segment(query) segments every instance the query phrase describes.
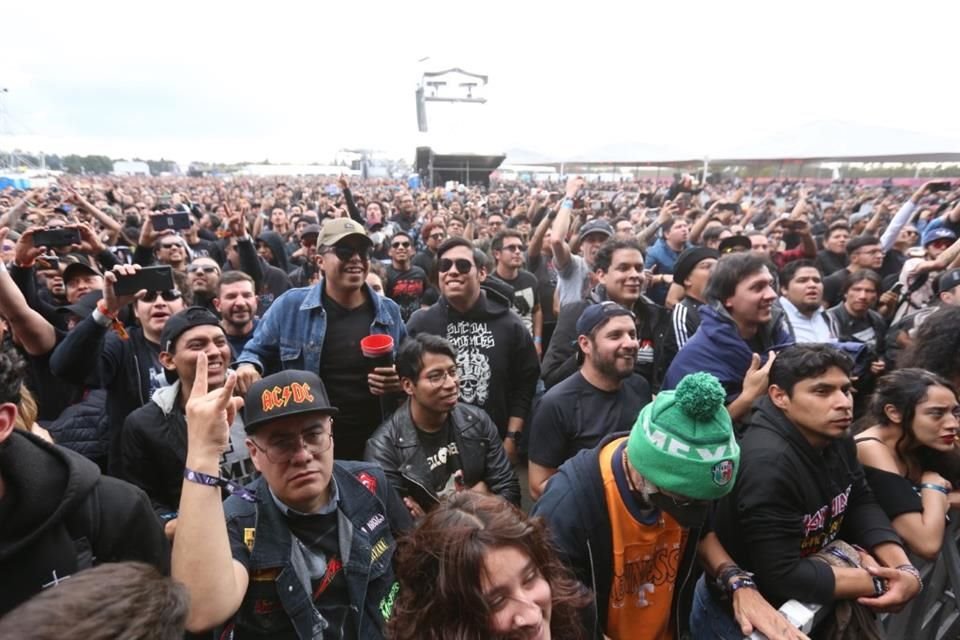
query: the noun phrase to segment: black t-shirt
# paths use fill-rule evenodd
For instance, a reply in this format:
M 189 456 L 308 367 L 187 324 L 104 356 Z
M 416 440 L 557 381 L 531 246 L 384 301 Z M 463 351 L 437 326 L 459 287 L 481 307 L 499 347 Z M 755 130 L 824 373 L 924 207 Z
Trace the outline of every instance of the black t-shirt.
M 821 273 L 824 278 L 835 272 L 845 268 L 847 264 L 847 258 L 846 254 L 836 254 L 825 249 L 818 252 L 815 260 L 816 266 L 820 269 Z
M 550 389 L 544 397 L 532 419 L 529 450 L 529 460 L 544 467 L 557 468 L 580 450 L 594 447 L 607 435 L 632 428 L 641 409 L 652 400 L 649 384 L 641 375 L 634 374 L 626 380 L 619 390 L 612 392 L 604 391 L 593 386 L 578 371 Z
M 533 335 L 533 311 L 538 302 L 537 290 L 538 284 L 537 278 L 531 272 L 521 269 L 516 278 L 509 280 L 497 274 L 498 278 L 511 286 L 514 292 L 514 297 L 511 306 L 520 316 L 527 331 Z
M 418 439 L 427 461 L 431 479 L 431 488 L 440 499 L 456 491 L 454 476 L 459 472 L 462 479 L 462 466 L 452 427 L 448 419 L 442 429 L 434 432 L 430 432 L 417 428 Z
M 327 316 L 327 325 L 321 355 L 319 374 L 324 383 L 332 405 L 340 410 L 334 420 L 335 451 L 337 459 L 362 460 L 365 442 L 382 420 L 381 404 L 379 398 L 370 393 L 367 381 L 368 365 L 360 349 L 360 341 L 369 334 L 375 316 L 372 302 L 367 298 L 360 307 L 348 310 L 338 304 L 326 295 L 322 295 L 323 306 Z
M 399 271 L 391 265 L 387 265 L 387 282 L 385 288 L 386 295 L 397 303 L 400 308 L 401 314 L 404 321 L 408 320 L 411 315 L 420 308 L 422 296 L 428 286 L 428 280 L 426 272 L 418 266 L 412 266 L 405 271 Z
M 922 500 L 916 489 L 908 479 L 888 471 L 864 465 L 864 471 L 865 477 L 884 512 L 892 520 L 898 516 L 908 513 L 923 513 Z
M 354 637 L 355 624 L 350 621 L 350 600 L 338 540 L 338 513 L 334 511 L 328 514 L 308 515 L 290 515 L 286 517 L 295 542 L 302 553 L 310 579 L 314 605 L 328 624 L 323 633 L 323 640 L 346 640 Z
M 537 296 L 543 314 L 544 324 L 556 323 L 556 318 L 553 308 L 554 295 L 558 280 L 558 273 L 552 260 L 548 260 L 542 255 L 529 259 L 528 267 L 538 281 Z

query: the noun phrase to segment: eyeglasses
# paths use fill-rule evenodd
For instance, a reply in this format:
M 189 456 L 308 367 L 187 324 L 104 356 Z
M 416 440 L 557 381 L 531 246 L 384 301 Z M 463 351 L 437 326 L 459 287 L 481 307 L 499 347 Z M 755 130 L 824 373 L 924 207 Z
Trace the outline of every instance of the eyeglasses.
M 331 428 L 333 418 L 327 415 L 324 419 L 324 425 L 311 428 L 303 431 L 298 435 L 291 437 L 277 438 L 263 446 L 251 437 L 251 441 L 257 449 L 263 452 L 270 461 L 275 464 L 286 464 L 303 448 L 314 455 L 326 452 L 332 446 L 333 438 Z
M 148 303 L 156 301 L 158 294 L 164 301 L 171 302 L 181 298 L 182 296 L 181 292 L 177 290 L 166 290 L 161 292 L 153 291 L 149 291 L 141 300 Z
M 165 249 L 182 248 L 182 244 L 177 242 L 173 242 L 175 243 L 162 243 L 160 244 L 160 248 Z
M 526 250 L 525 246 L 521 244 L 517 245 L 513 245 L 503 246 L 502 249 L 503 251 L 514 252 L 522 252 Z
M 455 267 L 457 272 L 461 274 L 467 274 L 473 269 L 474 265 L 470 260 L 461 258 L 454 260 L 444 258 L 439 261 L 438 268 L 440 273 L 446 273 Z
M 445 235 L 444 233 L 439 233 L 437 234 L 433 234 L 429 235 L 429 239 L 437 240 L 441 240 L 444 239 Z
M 363 262 L 369 261 L 371 251 L 369 247 L 364 247 L 360 248 L 344 245 L 335 245 L 328 248 L 326 252 L 331 252 L 335 254 L 338 259 L 342 262 L 348 262 L 352 259 L 354 255 L 358 255 Z
M 410 246 L 410 242 L 396 242 L 391 244 L 391 247 L 395 249 L 400 248 L 409 248 Z
M 458 368 L 455 366 L 444 371 L 442 370 L 434 371 L 425 377 L 426 381 L 433 386 L 441 386 L 448 378 L 456 382 L 458 381 Z
M 186 268 L 188 273 L 196 273 L 202 271 L 203 273 L 210 274 L 217 272 L 219 272 L 219 268 L 214 266 L 204 265 L 190 265 Z

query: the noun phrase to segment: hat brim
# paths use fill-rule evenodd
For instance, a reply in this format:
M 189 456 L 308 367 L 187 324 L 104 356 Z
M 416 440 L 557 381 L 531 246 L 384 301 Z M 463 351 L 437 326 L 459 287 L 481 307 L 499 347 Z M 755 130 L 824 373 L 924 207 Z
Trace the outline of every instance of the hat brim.
M 339 408 L 330 406 L 325 408 L 307 407 L 285 412 L 281 415 L 271 416 L 263 416 L 249 423 L 245 423 L 244 427 L 245 431 L 248 435 L 252 434 L 261 427 L 273 421 L 288 417 L 308 414 L 313 413 L 319 413 L 332 416 L 339 414 Z
M 355 236 L 361 238 L 371 246 L 373 245 L 373 241 L 367 234 L 354 231 L 351 231 L 346 233 L 333 235 L 331 236 L 322 238 L 322 242 L 323 246 L 332 246 L 349 237 Z

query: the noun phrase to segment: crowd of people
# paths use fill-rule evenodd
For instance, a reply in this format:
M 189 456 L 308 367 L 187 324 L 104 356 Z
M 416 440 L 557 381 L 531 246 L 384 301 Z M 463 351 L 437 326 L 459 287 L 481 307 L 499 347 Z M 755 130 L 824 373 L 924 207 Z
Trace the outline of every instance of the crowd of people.
M 0 194 L 0 638 L 57 638 L 71 632 L 94 638 L 172 637 L 357 639 L 610 638 L 741 638 L 757 630 L 772 640 L 806 638 L 777 609 L 790 600 L 822 605 L 815 638 L 883 637 L 877 614 L 901 611 L 924 587 L 915 562 L 939 557 L 950 510 L 960 504 L 960 189 L 949 181 L 865 186 L 854 181 L 710 180 L 679 174 L 669 181 L 515 183 L 417 188 L 392 180 L 65 177 L 47 187 Z

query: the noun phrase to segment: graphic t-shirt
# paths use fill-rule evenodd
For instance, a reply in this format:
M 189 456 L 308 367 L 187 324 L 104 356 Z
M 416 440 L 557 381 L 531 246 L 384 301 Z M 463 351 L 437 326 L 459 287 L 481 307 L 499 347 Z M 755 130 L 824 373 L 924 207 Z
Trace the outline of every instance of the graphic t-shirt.
M 444 427 L 434 432 L 430 432 L 417 428 L 418 439 L 426 457 L 431 479 L 431 488 L 441 500 L 456 491 L 456 478 L 458 474 L 462 479 L 462 468 L 458 448 L 450 422 L 446 421 Z
M 516 278 L 510 280 L 498 275 L 500 279 L 510 285 L 514 291 L 514 297 L 511 306 L 520 316 L 527 331 L 533 335 L 533 311 L 537 304 L 537 293 L 538 281 L 533 274 L 525 270 L 520 270 Z
M 405 271 L 399 271 L 391 265 L 387 265 L 387 281 L 385 287 L 385 294 L 400 306 L 401 315 L 404 321 L 408 320 L 412 313 L 419 309 L 424 292 L 428 286 L 428 278 L 426 272 L 418 266 L 412 266 Z

